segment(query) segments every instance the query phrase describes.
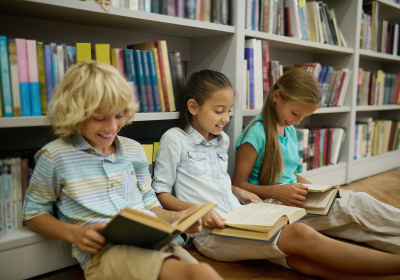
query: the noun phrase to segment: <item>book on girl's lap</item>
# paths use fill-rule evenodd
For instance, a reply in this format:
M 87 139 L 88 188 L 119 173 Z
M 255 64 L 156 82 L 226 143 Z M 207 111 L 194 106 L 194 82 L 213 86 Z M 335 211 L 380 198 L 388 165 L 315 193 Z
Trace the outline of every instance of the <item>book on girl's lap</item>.
M 222 229 L 214 228 L 211 234 L 215 235 L 263 241 L 268 241 L 282 228 L 286 225 L 294 223 L 303 217 L 307 214 L 304 208 L 294 207 L 269 203 L 251 203 L 240 207 L 234 211 L 226 215 L 225 228 Z
M 306 200 L 303 206 L 308 214 L 327 215 L 329 212 L 334 201 L 336 197 L 342 197 L 347 194 L 353 192 L 352 190 L 339 188 L 335 185 L 306 184 L 301 184 L 308 187 L 308 193 L 306 197 Z
M 128 207 L 124 208 L 120 213 L 115 216 L 100 233 L 106 238 L 107 242 L 114 244 L 123 244 L 145 248 L 160 249 L 174 239 L 174 238 L 183 233 L 213 208 L 215 204 L 211 202 L 206 202 L 206 203 L 190 212 L 178 220 L 171 224 L 164 220 L 151 216 Z

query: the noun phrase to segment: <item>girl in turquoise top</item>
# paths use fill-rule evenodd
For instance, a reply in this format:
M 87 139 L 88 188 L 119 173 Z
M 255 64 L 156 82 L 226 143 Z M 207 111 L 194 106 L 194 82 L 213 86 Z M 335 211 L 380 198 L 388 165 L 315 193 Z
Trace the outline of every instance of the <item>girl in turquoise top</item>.
M 294 69 L 284 73 L 272 88 L 268 94 L 261 112 L 243 131 L 237 142 L 237 156 L 233 184 L 256 194 L 263 199 L 268 199 L 268 202 L 280 202 L 290 206 L 302 206 L 307 197 L 307 188 L 301 183 L 311 183 L 295 172 L 299 158 L 297 150 L 297 139 L 294 126 L 299 124 L 303 118 L 312 114 L 316 109 L 320 107 L 321 95 L 319 84 L 313 74 L 301 69 Z M 302 222 L 325 234 L 368 244 L 373 247 L 400 255 L 400 209 L 384 204 L 365 193 L 358 192 L 347 195 L 335 201 L 328 215 L 324 216 L 309 215 L 302 219 Z

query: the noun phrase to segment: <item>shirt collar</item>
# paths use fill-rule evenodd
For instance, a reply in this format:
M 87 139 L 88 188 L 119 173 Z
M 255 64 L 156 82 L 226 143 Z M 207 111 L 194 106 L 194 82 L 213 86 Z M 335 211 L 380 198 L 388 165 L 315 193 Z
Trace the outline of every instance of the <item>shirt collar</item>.
M 188 136 L 195 144 L 200 144 L 201 142 L 204 146 L 205 145 L 215 144 L 215 140 L 217 140 L 217 144 L 216 145 L 218 146 L 223 142 L 228 140 L 228 136 L 222 131 L 216 138 L 208 142 L 206 140 L 199 132 L 190 125 L 188 125 L 188 126 L 185 130 L 185 131 Z
M 72 142 L 75 146 L 77 150 L 86 151 L 97 153 L 99 153 L 98 151 L 91 146 L 81 134 L 75 134 L 70 137 L 70 138 Z M 116 153 L 115 153 L 118 158 L 122 158 L 126 156 L 127 155 L 119 138 L 119 136 L 117 136 L 114 141 L 114 142 L 116 149 Z

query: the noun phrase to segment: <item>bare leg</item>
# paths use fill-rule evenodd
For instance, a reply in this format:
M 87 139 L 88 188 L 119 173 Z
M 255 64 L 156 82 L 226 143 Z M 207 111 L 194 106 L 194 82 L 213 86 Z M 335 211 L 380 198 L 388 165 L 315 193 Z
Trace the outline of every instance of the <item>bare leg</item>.
M 164 262 L 161 269 L 159 277 L 160 280 L 173 280 L 177 279 L 198 280 L 220 280 L 222 279 L 219 275 L 210 265 L 203 263 L 195 263 L 197 264 L 183 262 L 174 258 L 167 258 Z
M 319 233 L 310 227 L 299 223 L 284 227 L 280 235 L 278 242 L 278 246 L 286 255 L 293 255 L 308 259 L 324 268 L 334 271 L 361 275 L 365 274 L 374 275 L 393 275 L 400 274 L 400 255 L 396 255 L 339 241 L 325 236 Z M 305 274 L 310 271 L 304 265 L 301 265 L 295 269 Z M 318 276 L 329 279 L 329 275 L 325 275 L 322 270 L 323 275 Z M 304 273 L 302 270 L 304 266 Z

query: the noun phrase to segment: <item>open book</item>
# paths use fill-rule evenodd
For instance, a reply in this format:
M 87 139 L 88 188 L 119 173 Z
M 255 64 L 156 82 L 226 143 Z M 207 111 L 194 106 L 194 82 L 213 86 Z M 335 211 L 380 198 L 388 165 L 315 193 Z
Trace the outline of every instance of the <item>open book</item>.
M 156 218 L 128 207 L 124 208 L 121 212 L 114 217 L 100 233 L 106 238 L 107 242 L 115 244 L 123 244 L 145 248 L 160 249 L 174 239 L 175 237 L 184 232 L 212 209 L 216 205 L 212 202 L 208 202 L 188 213 L 178 220 L 171 224 L 164 220 Z
M 334 201 L 336 197 L 341 197 L 347 194 L 352 192 L 352 190 L 346 189 L 338 189 L 336 185 L 331 185 L 307 184 L 301 184 L 308 187 L 308 193 L 306 197 L 306 200 L 302 207 L 304 207 L 309 214 L 327 215 L 329 212 Z
M 241 238 L 257 240 L 263 241 L 267 241 L 271 238 L 283 227 L 288 224 L 294 223 L 306 215 L 306 212 L 304 208 L 300 208 L 268 203 L 251 203 L 240 207 L 234 211 L 226 215 L 225 228 L 221 229 L 213 229 L 212 234 L 216 235 Z

